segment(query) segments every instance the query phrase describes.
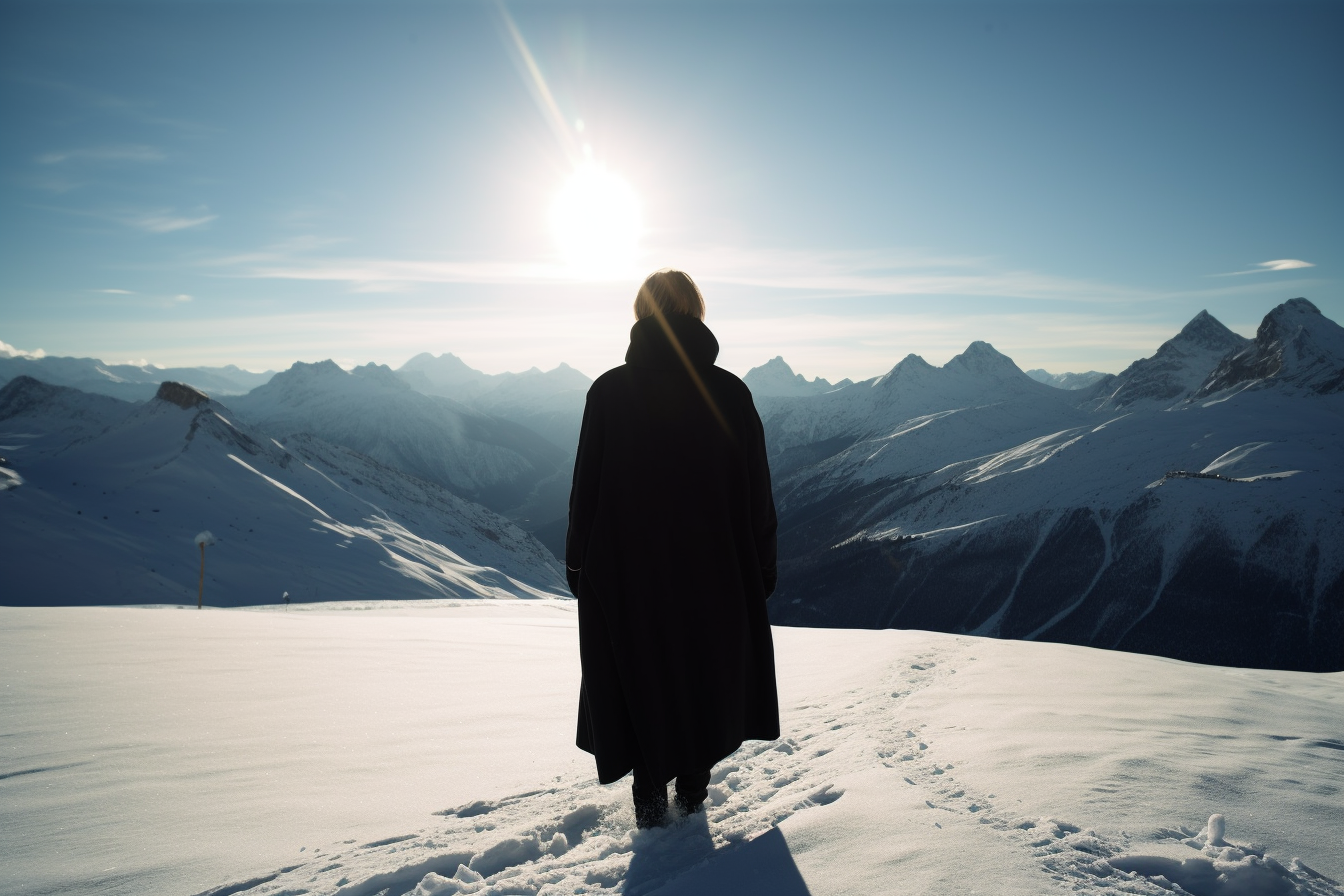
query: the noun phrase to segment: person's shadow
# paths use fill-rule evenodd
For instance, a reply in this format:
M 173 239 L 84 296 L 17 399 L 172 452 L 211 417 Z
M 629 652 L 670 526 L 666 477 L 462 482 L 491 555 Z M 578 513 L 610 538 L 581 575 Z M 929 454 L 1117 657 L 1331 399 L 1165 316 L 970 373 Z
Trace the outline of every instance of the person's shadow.
M 792 856 L 782 832 L 776 827 L 748 842 L 735 843 L 715 851 L 704 812 L 666 829 L 644 832 L 634 837 L 632 858 L 625 879 L 624 893 L 628 896 L 731 896 L 810 896 L 810 892 Z

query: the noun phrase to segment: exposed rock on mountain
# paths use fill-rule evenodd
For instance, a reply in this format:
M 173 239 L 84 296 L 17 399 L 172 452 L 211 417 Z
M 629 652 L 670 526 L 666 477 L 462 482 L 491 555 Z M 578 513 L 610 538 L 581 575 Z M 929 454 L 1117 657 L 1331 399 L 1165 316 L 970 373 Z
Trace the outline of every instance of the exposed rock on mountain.
M 125 414 L 129 408 L 127 403 L 108 396 L 86 393 L 73 388 L 49 384 L 27 376 L 19 376 L 0 388 L 0 421 L 36 415 L 63 421 L 61 432 L 67 433 L 66 443 L 74 440 L 73 432 L 85 434 L 99 430 Z
M 1074 414 L 1070 394 L 1031 380 L 1008 358 L 983 341 L 974 343 L 939 369 L 913 354 L 900 361 L 887 374 L 824 394 L 800 398 L 764 397 L 756 402 L 766 429 L 773 473 L 778 478 L 798 468 L 822 462 L 865 440 L 880 440 L 915 425 L 924 426 L 936 417 L 991 406 L 1010 419 L 1039 421 Z
M 11 461 L 22 482 L 0 493 L 0 566 L 5 569 L 6 603 L 21 605 L 100 603 L 189 603 L 195 600 L 200 561 L 193 534 L 208 528 L 219 540 L 207 551 L 205 601 L 216 606 L 277 602 L 286 590 L 294 600 L 396 597 L 554 596 L 566 593 L 557 562 L 542 545 L 498 515 L 355 452 L 301 435 L 282 443 L 238 420 L 229 409 L 182 384 L 165 384 L 156 400 L 110 408 L 106 399 L 28 381 L 0 390 L 0 433 L 21 446 Z M 61 428 L 86 407 L 110 420 L 93 435 Z M 30 446 L 46 442 L 47 450 L 29 454 Z
M 1125 411 L 1088 412 L 1070 405 L 1076 396 L 1032 382 L 1049 396 L 1025 390 L 1012 363 L 984 345 L 974 346 L 940 370 L 909 357 L 885 377 L 825 396 L 778 401 L 767 420 L 780 514 L 781 575 L 771 619 L 788 624 L 914 628 L 1060 641 L 1167 655 L 1201 662 L 1321 670 L 1344 670 L 1344 392 L 1333 386 L 1340 356 L 1331 349 L 1339 329 L 1303 303 L 1288 303 L 1267 316 L 1257 354 L 1203 313 L 1151 358 L 1116 378 Z M 1233 372 L 1214 399 L 1184 400 L 1216 368 Z M 1239 367 L 1214 355 L 1220 343 L 1245 362 Z M 848 427 L 848 444 L 826 442 Z
M 1223 390 L 1271 383 L 1288 384 L 1320 394 L 1344 391 L 1344 328 L 1324 317 L 1316 307 L 1304 298 L 1295 298 L 1276 308 L 1263 319 L 1254 341 L 1241 350 L 1223 359 L 1196 392 L 1196 397 L 1204 397 Z
M 1174 337 L 1163 344 L 1152 357 L 1136 361 L 1114 378 L 1100 380 L 1088 397 L 1090 407 L 1103 411 L 1122 409 L 1138 403 L 1171 402 L 1190 395 L 1201 384 L 1218 361 L 1230 352 L 1244 348 L 1249 341 L 1228 329 L 1206 311 L 1201 311 Z

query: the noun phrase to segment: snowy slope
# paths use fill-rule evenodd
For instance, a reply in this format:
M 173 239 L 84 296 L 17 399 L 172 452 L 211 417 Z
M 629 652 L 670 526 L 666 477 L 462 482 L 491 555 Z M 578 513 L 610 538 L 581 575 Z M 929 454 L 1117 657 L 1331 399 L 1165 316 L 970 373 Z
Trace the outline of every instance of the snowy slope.
M 501 512 L 524 502 L 537 484 L 563 467 L 566 453 L 525 427 L 481 413 L 450 399 L 417 393 L 387 367 L 371 364 L 346 372 L 329 360 L 315 364 L 297 363 L 248 395 L 231 399 L 230 404 L 245 420 L 282 437 L 297 432 L 308 432 L 328 442 L 349 447 L 397 469 L 444 486 L 462 496 Z
M 193 537 L 206 529 L 220 540 L 207 550 L 205 600 L 214 605 L 273 603 L 286 591 L 298 601 L 350 597 L 536 596 L 565 593 L 557 562 L 538 542 L 496 514 L 356 453 L 301 435 L 281 443 L 239 421 L 229 409 L 182 385 L 164 384 L 157 399 L 131 407 L 97 434 L 82 433 L 66 448 L 58 440 L 69 437 L 67 404 L 92 403 L 93 396 L 43 403 L 46 386 L 30 382 L 8 385 L 0 395 L 0 406 L 21 409 L 0 420 L 0 444 L 32 444 L 15 452 L 9 464 L 23 484 L 0 493 L 0 563 L 5 568 L 7 605 L 196 602 L 200 559 Z
M 565 458 L 551 474 L 537 481 L 529 494 L 508 509 L 509 516 L 537 537 L 559 557 L 563 555 L 573 465 L 590 378 L 564 363 L 547 372 L 534 367 L 521 373 L 487 374 L 473 369 L 451 353 L 435 356 L 423 352 L 398 369 L 395 374 L 420 393 L 453 399 L 490 416 L 525 427 L 560 449 Z
M 394 896 L 612 893 L 710 896 L 993 893 L 1170 896 L 1177 881 L 1188 894 L 1340 896 L 1343 874 L 1344 676 L 1219 668 L 1085 648 L 904 631 L 775 629 L 784 737 L 750 744 L 716 768 L 706 814 L 635 833 L 627 782 L 597 786 L 590 758 L 571 746 L 579 675 L 573 602 L 485 602 L 309 605 L 307 610 L 218 611 L 112 608 L 0 609 L 0 790 L 0 894 L 181 894 Z
M 29 376 L 42 381 L 127 400 L 146 400 L 154 396 L 159 384 L 166 381 L 184 382 L 212 395 L 231 395 L 242 394 L 268 381 L 274 372 L 255 373 L 231 365 L 220 367 L 164 368 L 152 365 L 110 364 L 93 358 L 0 356 L 0 386 L 19 376 Z
M 1082 420 L 1070 394 L 1030 379 L 1009 359 L 984 342 L 975 342 L 941 368 L 931 366 L 917 355 L 907 356 L 885 375 L 823 394 L 800 398 L 761 396 L 756 402 L 765 427 L 773 471 L 777 478 L 803 466 L 818 463 L 863 439 L 885 437 L 927 416 L 994 405 L 1039 419 Z
M 26 376 L 14 378 L 0 390 L 0 452 L 18 464 L 61 450 L 73 442 L 95 435 L 131 411 L 129 403 L 104 395 L 87 393 L 73 388 L 51 385 Z M 20 421 L 30 421 L 34 426 L 26 427 L 18 425 Z
M 1163 344 L 1152 357 L 1138 360 L 1115 377 L 1100 381 L 1090 390 L 1088 406 L 1102 412 L 1118 410 L 1137 404 L 1167 404 L 1184 397 L 1196 390 L 1223 357 L 1246 347 L 1249 341 L 1228 329 L 1206 311 L 1201 311 L 1174 337 Z
M 781 585 L 771 618 L 792 624 L 918 628 L 1050 640 L 1153 653 L 1203 662 L 1320 670 L 1344 668 L 1344 397 L 1320 393 L 1344 365 L 1344 351 L 1334 348 L 1340 328 L 1309 307 L 1291 303 L 1271 312 L 1246 357 L 1289 357 L 1275 372 L 1237 381 L 1197 399 L 1170 401 L 1170 388 L 1193 394 L 1210 374 L 1195 375 L 1198 347 L 1220 343 L 1220 325 L 1203 313 L 1156 354 L 1162 365 L 1135 365 L 1113 395 L 1127 396 L 1127 410 L 1084 412 L 1064 402 L 1006 397 L 1002 363 L 979 368 L 981 404 L 964 404 L 977 390 L 972 378 L 955 393 L 937 378 L 943 371 L 906 360 L 888 377 L 911 379 L 910 398 L 889 407 L 921 413 L 862 438 L 780 449 L 801 431 L 794 416 L 765 421 L 775 440 L 776 495 L 781 517 Z M 875 401 L 870 419 L 883 419 Z
M 1323 316 L 1315 306 L 1305 299 L 1297 297 L 1281 305 L 1264 318 L 1252 343 L 1236 353 L 1224 358 L 1197 391 L 1195 397 L 1200 398 L 1231 389 L 1271 386 L 1282 388 L 1289 385 L 1314 393 L 1327 394 L 1344 390 L 1344 329 Z

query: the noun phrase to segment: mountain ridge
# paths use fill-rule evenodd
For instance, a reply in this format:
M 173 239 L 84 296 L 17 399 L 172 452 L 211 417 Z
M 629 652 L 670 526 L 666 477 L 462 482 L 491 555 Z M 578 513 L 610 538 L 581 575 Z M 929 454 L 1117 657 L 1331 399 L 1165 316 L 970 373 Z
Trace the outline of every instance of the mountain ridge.
M 71 397 L 31 380 L 0 389 L 0 427 L 8 439 L 24 443 L 11 462 L 22 481 L 1 493 L 7 508 L 0 516 L 0 560 L 6 568 L 8 604 L 41 604 L 52 591 L 63 596 L 61 603 L 190 603 L 195 597 L 197 554 L 191 537 L 205 528 L 217 534 L 206 564 L 207 601 L 227 605 L 271 603 L 287 590 L 298 600 L 395 595 L 406 597 L 551 597 L 565 594 L 558 563 L 541 544 L 498 515 L 364 456 L 305 434 L 281 441 L 240 421 L 231 409 L 188 386 L 166 382 L 153 400 L 120 406 L 117 417 L 91 435 L 83 433 L 50 451 L 26 453 L 45 432 L 60 441 L 61 408 L 42 401 L 43 393 L 69 403 Z

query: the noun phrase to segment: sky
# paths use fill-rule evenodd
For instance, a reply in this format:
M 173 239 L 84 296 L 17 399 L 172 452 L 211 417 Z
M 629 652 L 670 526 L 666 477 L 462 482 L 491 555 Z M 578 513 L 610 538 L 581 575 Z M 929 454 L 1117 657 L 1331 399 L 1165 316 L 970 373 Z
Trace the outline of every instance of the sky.
M 299 360 L 400 365 L 419 352 L 451 352 L 487 373 L 569 364 L 593 376 L 623 361 L 635 292 L 646 273 L 669 265 L 687 270 L 702 288 L 723 366 L 740 374 L 778 354 L 806 377 L 867 379 L 912 353 L 941 365 L 974 340 L 989 341 L 1025 369 L 1117 371 L 1153 350 L 1203 308 L 1245 336 L 1276 303 L 1304 295 L 1335 321 L 1344 321 L 1344 5 L 1338 3 L 934 2 L 847 3 L 623 2 L 10 2 L 0 3 L 0 350 L 93 357 L 114 362 L 282 369 Z

